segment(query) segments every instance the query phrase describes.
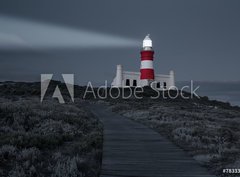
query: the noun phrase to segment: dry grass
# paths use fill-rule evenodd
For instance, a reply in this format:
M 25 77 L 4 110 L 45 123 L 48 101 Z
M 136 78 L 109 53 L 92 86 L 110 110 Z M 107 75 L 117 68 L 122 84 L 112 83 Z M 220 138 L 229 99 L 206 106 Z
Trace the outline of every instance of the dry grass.
M 40 103 L 39 98 L 31 97 L 18 97 L 13 100 L 9 99 L 0 99 L 0 176 L 13 177 L 30 177 L 34 176 L 41 177 L 45 176 L 48 177 L 90 177 L 99 176 L 101 159 L 102 137 L 102 126 L 98 120 L 94 118 L 94 116 L 83 108 L 80 103 L 75 105 L 71 104 L 60 104 L 53 100 L 46 100 L 42 103 Z
M 240 134 L 240 109 L 228 107 L 227 109 L 217 104 L 206 104 L 199 101 L 190 100 L 188 103 L 182 103 L 179 100 L 175 102 L 171 100 L 172 102 L 147 99 L 142 101 L 131 99 L 133 100 L 124 100 L 110 101 L 112 110 L 134 120 L 142 123 L 157 131 L 161 134 L 167 137 L 176 144 L 191 154 L 198 162 L 207 167 L 215 174 L 219 176 L 227 176 L 222 174 L 222 168 L 228 168 L 240 161 L 240 139 L 239 141 Z

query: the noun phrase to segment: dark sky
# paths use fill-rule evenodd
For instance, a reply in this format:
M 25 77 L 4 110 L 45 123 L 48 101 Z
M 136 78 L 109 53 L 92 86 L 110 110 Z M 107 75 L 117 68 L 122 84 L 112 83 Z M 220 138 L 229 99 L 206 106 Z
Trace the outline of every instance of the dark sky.
M 16 0 L 1 0 L 0 5 L 0 80 L 39 81 L 41 73 L 54 73 L 57 79 L 60 73 L 75 73 L 76 83 L 85 84 L 88 80 L 97 83 L 104 83 L 104 79 L 111 82 L 115 74 L 116 64 L 122 64 L 125 70 L 139 71 L 140 63 L 139 52 L 141 48 L 141 43 L 146 34 L 151 34 L 155 55 L 154 67 L 157 74 L 168 74 L 169 70 L 174 70 L 178 81 L 194 79 L 192 80 L 226 81 L 239 80 L 240 72 L 240 0 L 167 0 L 163 1 L 159 0 L 110 0 L 106 1 L 76 0 L 67 1 L 59 0 L 43 0 L 39 1 L 27 0 L 22 1 Z

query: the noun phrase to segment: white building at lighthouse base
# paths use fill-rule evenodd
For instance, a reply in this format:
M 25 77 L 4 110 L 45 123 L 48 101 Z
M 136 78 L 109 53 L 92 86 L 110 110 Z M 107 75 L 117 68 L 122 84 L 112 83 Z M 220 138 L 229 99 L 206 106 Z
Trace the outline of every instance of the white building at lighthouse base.
M 140 77 L 140 72 L 123 71 L 123 69 L 122 65 L 117 65 L 117 68 L 116 75 L 111 85 L 113 87 L 138 87 L 151 86 L 157 89 L 162 90 L 169 89 L 173 89 L 175 86 L 174 71 L 171 70 L 168 75 L 159 74 L 155 74 L 155 79 L 153 80 L 145 80 L 147 79 L 141 80 Z

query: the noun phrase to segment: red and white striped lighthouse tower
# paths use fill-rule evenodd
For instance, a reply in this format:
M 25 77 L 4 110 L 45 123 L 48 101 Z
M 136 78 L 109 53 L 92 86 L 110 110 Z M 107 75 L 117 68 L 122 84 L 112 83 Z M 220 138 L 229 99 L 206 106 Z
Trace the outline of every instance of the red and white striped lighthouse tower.
M 141 81 L 143 85 L 149 85 L 151 81 L 155 80 L 154 79 L 154 76 L 153 61 L 154 52 L 152 48 L 152 40 L 150 39 L 150 35 L 148 34 L 143 41 L 143 47 L 141 51 L 141 60 L 140 77 Z

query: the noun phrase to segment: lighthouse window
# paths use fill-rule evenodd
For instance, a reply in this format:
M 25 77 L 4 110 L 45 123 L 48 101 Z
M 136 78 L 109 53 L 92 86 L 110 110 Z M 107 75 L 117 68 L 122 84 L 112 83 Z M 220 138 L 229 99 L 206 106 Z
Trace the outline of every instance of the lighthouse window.
M 157 82 L 157 88 L 160 88 L 160 82 Z
M 137 86 L 137 80 L 133 80 L 133 86 Z
M 164 89 L 168 88 L 167 87 L 167 85 L 165 81 L 164 83 Z
M 126 79 L 126 86 L 130 86 L 130 80 L 128 79 Z

